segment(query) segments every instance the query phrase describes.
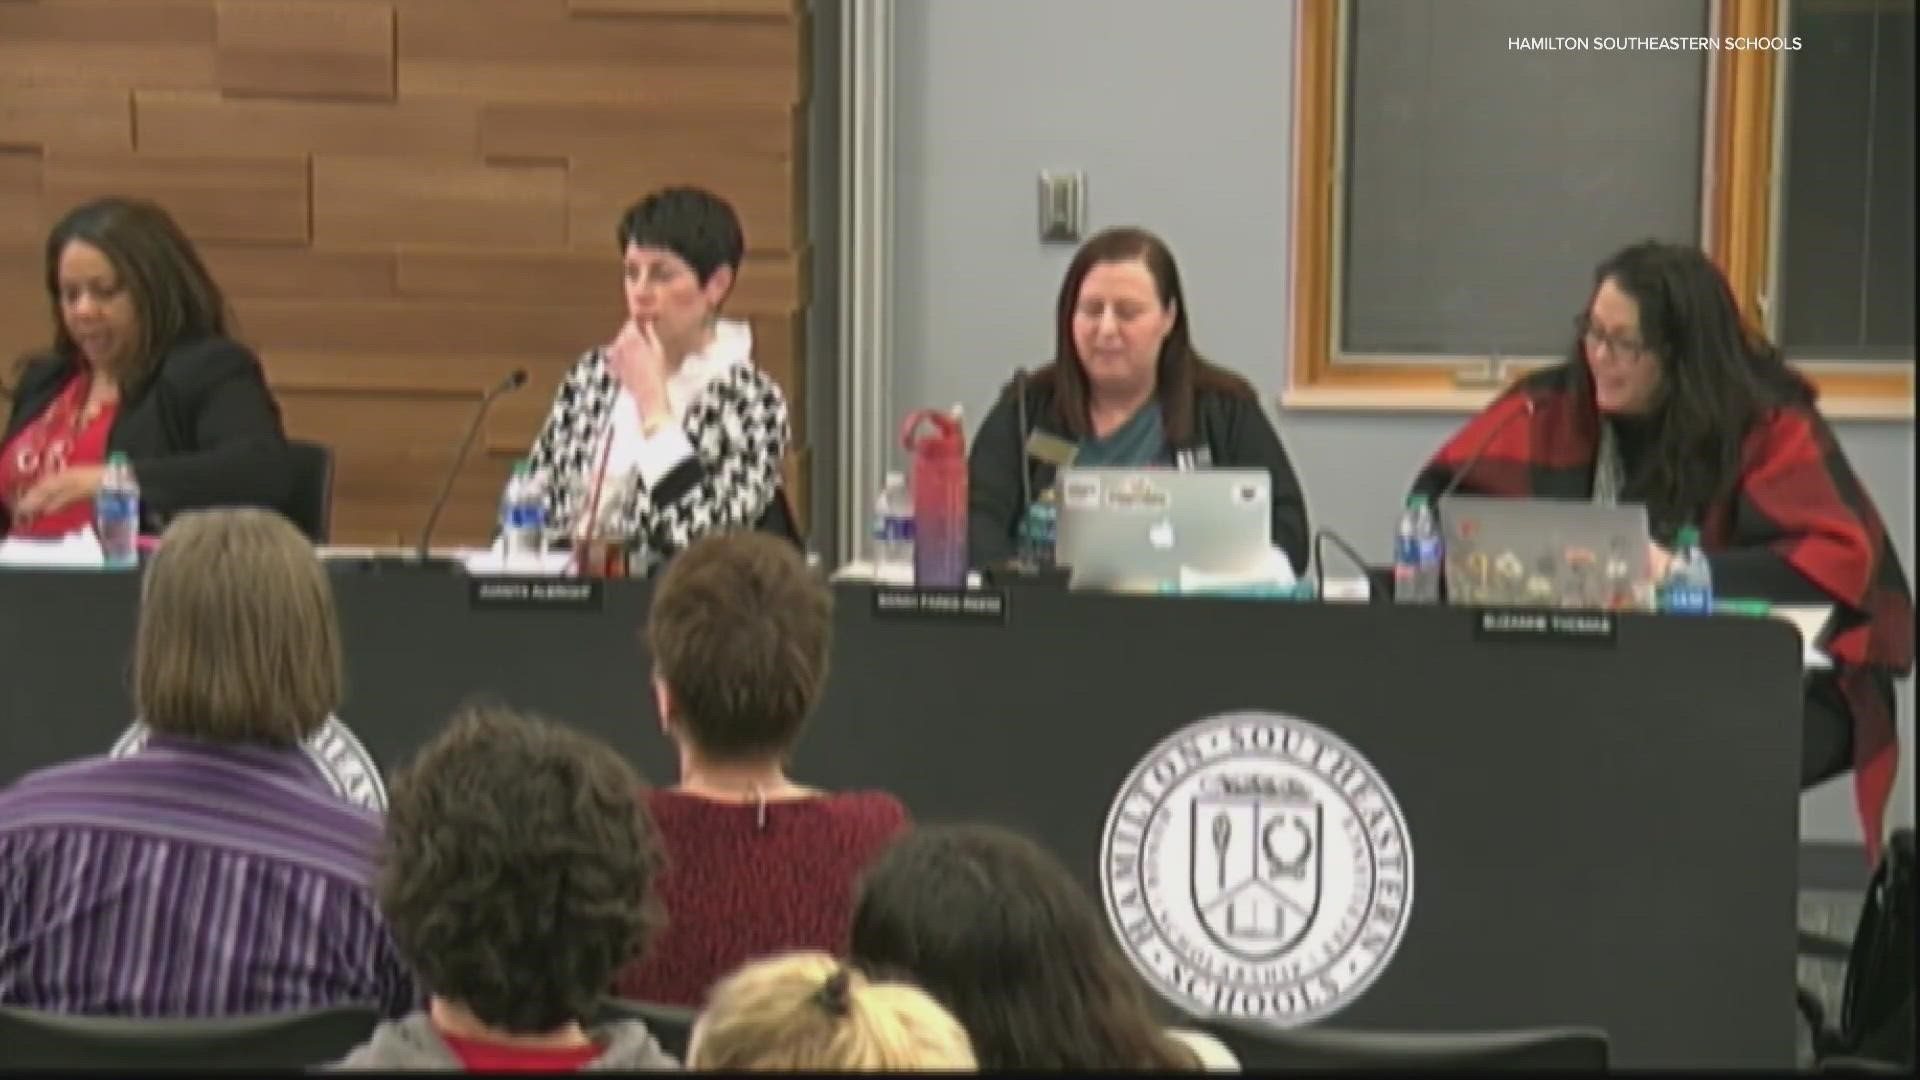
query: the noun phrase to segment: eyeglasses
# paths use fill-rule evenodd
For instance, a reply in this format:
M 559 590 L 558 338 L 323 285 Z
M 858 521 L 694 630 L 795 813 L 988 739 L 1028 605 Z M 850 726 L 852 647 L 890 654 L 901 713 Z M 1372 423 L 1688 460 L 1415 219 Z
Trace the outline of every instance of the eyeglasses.
M 1583 313 L 1574 318 L 1575 329 L 1589 349 L 1596 349 L 1605 346 L 1611 354 L 1622 359 L 1637 360 L 1649 354 L 1649 349 L 1646 343 L 1636 338 L 1608 335 L 1593 325 L 1590 317 Z

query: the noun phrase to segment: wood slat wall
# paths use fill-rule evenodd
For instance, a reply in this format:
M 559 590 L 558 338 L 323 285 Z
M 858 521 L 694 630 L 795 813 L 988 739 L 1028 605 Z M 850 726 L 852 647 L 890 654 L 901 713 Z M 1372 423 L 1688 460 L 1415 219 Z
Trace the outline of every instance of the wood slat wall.
M 108 193 L 160 200 L 195 238 L 234 305 L 242 338 L 261 352 L 291 433 L 336 448 L 335 541 L 384 544 L 412 539 L 482 390 L 517 365 L 530 371 L 529 387 L 498 402 L 439 528 L 442 541 L 484 540 L 507 468 L 531 440 L 562 374 L 584 348 L 609 339 L 623 314 L 614 231 L 619 213 L 644 191 L 675 181 L 706 184 L 733 201 L 751 248 L 728 311 L 753 323 L 757 359 L 787 390 L 796 426 L 788 475 L 797 509 L 805 513 L 805 188 L 806 28 L 800 0 L 0 0 L 0 358 L 43 345 L 50 334 L 40 252 L 48 226 L 77 201 Z

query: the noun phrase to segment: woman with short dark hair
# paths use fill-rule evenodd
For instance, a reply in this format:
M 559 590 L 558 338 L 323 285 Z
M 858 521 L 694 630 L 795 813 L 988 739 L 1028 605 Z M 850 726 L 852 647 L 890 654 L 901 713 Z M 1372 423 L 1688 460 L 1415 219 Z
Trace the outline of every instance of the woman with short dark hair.
M 55 538 L 88 527 L 108 454 L 125 452 L 142 492 L 142 532 L 158 533 L 172 516 L 187 509 L 244 505 L 281 509 L 292 493 L 291 467 L 279 412 L 256 356 L 230 337 L 225 300 L 191 243 L 162 207 L 140 199 L 104 198 L 75 207 L 52 228 L 45 249 L 45 282 L 53 312 L 54 342 L 45 353 L 25 357 L 12 390 L 12 406 L 0 439 L 0 534 Z
M 779 384 L 753 361 L 752 327 L 745 321 L 720 317 L 745 257 L 745 242 L 738 218 L 728 201 L 705 189 L 677 185 L 651 193 L 630 207 L 614 229 L 628 315 L 609 343 L 587 350 L 565 376 L 528 457 L 532 470 L 543 477 L 547 526 L 558 540 L 614 552 L 615 571 L 643 576 L 702 535 L 734 528 L 767 528 L 800 543 L 785 507 L 781 471 L 790 436 L 787 401 Z
M 1093 901 L 1056 858 L 1025 837 L 987 824 L 920 827 L 900 838 L 873 864 L 861 882 L 852 924 L 849 957 L 871 973 L 903 973 L 945 1005 L 969 1032 L 981 1070 L 1237 1070 L 1231 1051 L 1204 1033 L 1163 1029 L 1150 1007 L 1147 990 L 1117 946 Z
M 844 945 L 855 879 L 862 868 L 906 822 L 906 810 L 894 796 L 878 791 L 829 792 L 793 781 L 786 767 L 826 682 L 833 627 L 833 600 L 827 585 L 792 545 L 760 532 L 734 532 L 702 538 L 668 564 L 652 599 L 646 634 L 654 665 L 655 697 L 663 729 L 679 750 L 679 782 L 646 794 L 669 858 L 660 886 L 668 911 L 668 928 L 644 956 L 621 973 L 617 987 L 624 998 L 698 1006 L 713 982 L 749 959 L 799 948 L 839 953 Z

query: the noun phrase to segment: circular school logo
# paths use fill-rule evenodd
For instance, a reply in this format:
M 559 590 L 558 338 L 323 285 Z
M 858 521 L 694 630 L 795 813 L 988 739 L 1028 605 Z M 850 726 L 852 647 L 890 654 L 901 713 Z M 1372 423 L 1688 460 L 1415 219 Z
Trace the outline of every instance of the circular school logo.
M 1165 738 L 1131 771 L 1109 811 L 1101 846 L 1101 890 L 1112 929 L 1131 961 L 1158 992 L 1195 1014 L 1237 1017 L 1288 1027 L 1325 1019 L 1356 1000 L 1389 963 L 1407 927 L 1413 895 L 1413 859 L 1405 817 L 1381 776 L 1350 744 L 1308 721 L 1282 714 L 1247 711 L 1206 717 Z
M 388 806 L 387 794 L 377 765 L 355 734 L 336 716 L 330 715 L 306 742 L 304 750 L 337 795 L 352 804 L 377 813 L 384 813 Z M 145 746 L 150 732 L 145 722 L 136 718 L 111 748 L 110 757 L 120 757 L 137 753 Z

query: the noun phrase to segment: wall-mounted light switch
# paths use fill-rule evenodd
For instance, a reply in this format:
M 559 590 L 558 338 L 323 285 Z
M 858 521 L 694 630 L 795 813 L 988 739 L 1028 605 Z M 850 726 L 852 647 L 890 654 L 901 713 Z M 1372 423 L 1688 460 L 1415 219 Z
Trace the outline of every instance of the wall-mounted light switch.
M 1044 171 L 1039 174 L 1040 238 L 1046 242 L 1075 242 L 1081 238 L 1085 213 L 1085 174 L 1077 171 Z

